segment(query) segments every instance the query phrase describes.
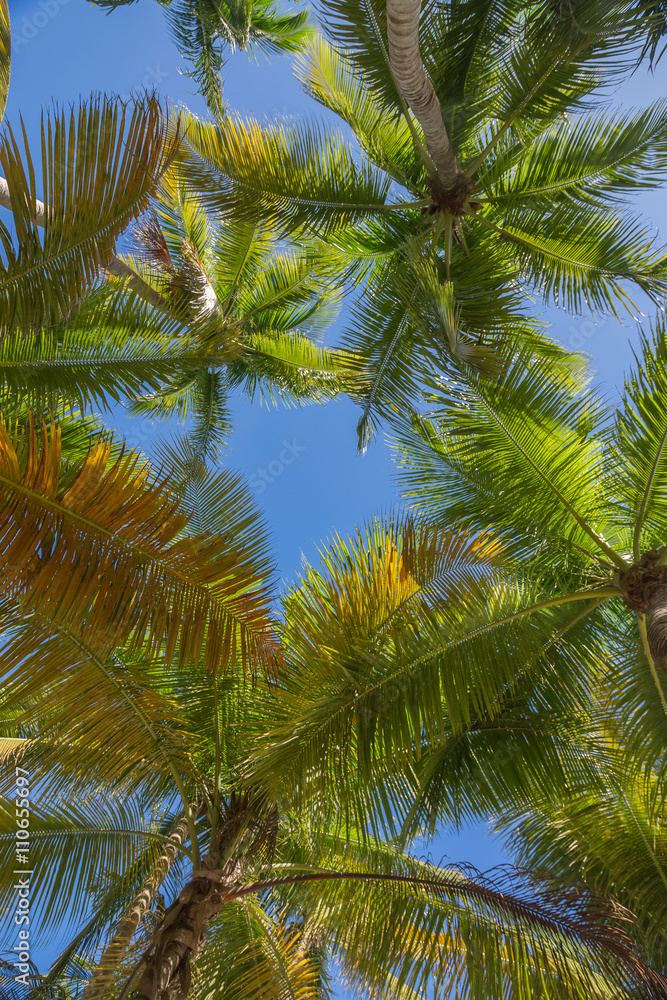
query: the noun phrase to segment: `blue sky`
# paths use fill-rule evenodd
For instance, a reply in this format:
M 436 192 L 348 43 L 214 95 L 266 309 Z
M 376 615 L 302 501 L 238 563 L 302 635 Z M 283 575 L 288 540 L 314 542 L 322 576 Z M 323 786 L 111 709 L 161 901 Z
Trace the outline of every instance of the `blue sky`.
M 274 535 L 275 550 L 282 579 L 293 579 L 305 558 L 315 562 L 318 543 L 336 531 L 345 534 L 375 512 L 397 504 L 388 451 L 382 438 L 362 457 L 356 456 L 356 409 L 342 399 L 325 407 L 267 411 L 238 400 L 229 463 L 258 484 L 257 499 L 265 510 Z M 64 106 L 95 90 L 127 95 L 146 86 L 202 114 L 205 110 L 190 81 L 178 72 L 181 60 L 169 38 L 157 3 L 146 0 L 108 15 L 81 0 L 10 0 L 13 35 L 12 81 L 6 119 L 16 127 L 21 112 L 31 137 L 38 137 L 40 109 L 54 101 Z M 285 58 L 251 64 L 241 53 L 230 60 L 225 71 L 225 97 L 236 111 L 260 116 L 321 114 L 303 95 Z M 628 320 L 625 327 L 612 318 L 597 324 L 549 309 L 552 332 L 564 345 L 591 352 L 602 383 L 612 394 L 631 359 L 630 343 L 636 339 L 635 324 Z M 508 859 L 480 826 L 453 838 L 442 837 L 423 851 L 438 861 L 445 853 L 451 860 L 468 861 L 483 869 Z M 653 78 L 640 71 L 616 96 L 622 104 L 643 106 L 664 94 L 667 57 Z M 127 421 L 119 413 L 113 422 L 127 433 L 130 444 L 150 451 L 162 429 L 145 421 Z M 667 234 L 666 194 L 660 192 L 642 197 L 641 208 Z M 259 489 L 261 468 L 273 480 Z M 334 326 L 327 339 L 334 343 L 339 330 Z

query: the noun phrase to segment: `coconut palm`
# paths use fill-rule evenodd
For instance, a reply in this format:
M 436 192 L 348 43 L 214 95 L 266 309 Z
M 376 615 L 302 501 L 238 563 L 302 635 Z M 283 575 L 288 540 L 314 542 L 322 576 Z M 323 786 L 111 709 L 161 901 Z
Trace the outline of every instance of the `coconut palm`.
M 252 399 L 257 395 L 268 401 L 305 402 L 330 400 L 348 386 L 345 356 L 326 349 L 318 340 L 335 315 L 338 293 L 333 285 L 331 264 L 324 246 L 304 243 L 296 250 L 281 244 L 269 223 L 210 218 L 203 209 L 195 191 L 188 190 L 175 169 L 164 180 L 151 217 L 135 228 L 135 255 L 124 258 L 124 265 L 155 293 L 147 305 L 124 280 L 125 298 L 110 326 L 140 335 L 145 326 L 171 331 L 175 344 L 185 339 L 193 357 L 205 358 L 208 363 L 188 366 L 184 357 L 176 378 L 165 380 L 151 395 L 133 395 L 131 411 L 165 419 L 176 414 L 183 420 L 190 418 L 192 450 L 202 460 L 218 457 L 229 429 L 228 394 L 240 390 Z M 90 325 L 85 315 L 70 322 L 69 327 L 85 330 Z
M 164 416 L 178 410 L 184 418 L 194 407 L 198 422 L 194 431 L 202 458 L 214 452 L 227 427 L 225 393 L 241 383 L 252 396 L 257 389 L 309 399 L 333 396 L 345 385 L 340 362 L 305 335 L 316 335 L 331 317 L 335 296 L 327 286 L 326 256 L 319 247 L 295 253 L 279 247 L 269 227 L 211 223 L 192 193 L 186 193 L 177 174 L 164 176 L 178 140 L 177 130 L 165 122 L 154 99 L 136 102 L 132 114 L 120 103 L 98 99 L 68 124 L 63 116 L 44 122 L 45 153 L 42 188 L 49 193 L 45 203 L 38 198 L 29 148 L 21 154 L 9 127 L 0 154 L 8 179 L 0 181 L 0 203 L 12 209 L 16 231 L 15 244 L 6 232 L 9 261 L 5 269 L 3 335 L 0 342 L 0 405 L 12 407 L 19 400 L 47 413 L 68 405 L 86 411 L 154 393 L 135 406 Z M 141 259 L 127 262 L 114 253 L 114 239 L 141 213 L 139 232 Z M 162 181 L 152 217 L 144 214 Z M 206 270 L 223 298 L 218 304 Z M 101 266 L 110 280 L 99 282 Z M 80 205 L 82 191 L 87 191 L 85 208 Z
M 297 52 L 305 46 L 312 34 L 307 11 L 291 13 L 271 0 L 246 0 L 242 2 L 230 2 L 226 0 L 157 0 L 163 10 L 172 35 L 181 53 L 192 65 L 192 69 L 185 73 L 195 81 L 213 114 L 220 116 L 225 112 L 221 74 L 227 52 L 247 49 L 250 56 Z M 136 2 L 136 0 L 95 0 L 95 5 L 109 11 Z
M 575 15 L 547 16 L 551 4 L 486 5 L 467 0 L 422 11 L 418 44 L 434 95 L 428 105 L 446 134 L 455 167 L 438 166 L 427 125 L 408 106 L 389 54 L 386 13 L 380 1 L 360 5 L 350 0 L 325 0 L 321 20 L 333 43 L 318 41 L 300 62 L 299 76 L 307 92 L 352 129 L 356 149 L 332 129 L 290 121 L 267 126 L 231 118 L 213 124 L 189 119 L 186 179 L 201 188 L 205 207 L 250 219 L 270 217 L 285 232 L 313 230 L 341 252 L 340 273 L 365 278 L 353 326 L 342 343 L 357 357 L 363 413 L 359 434 L 364 445 L 378 417 L 415 405 L 433 367 L 446 371 L 453 357 L 492 373 L 494 363 L 487 350 L 501 341 L 545 343 L 525 289 L 572 310 L 614 311 L 635 289 L 659 297 L 665 284 L 663 253 L 649 230 L 623 204 L 636 190 L 661 183 L 666 111 L 662 103 L 637 114 L 609 114 L 594 105 L 638 54 L 628 23 L 613 4 L 581 2 Z
M 53 113 L 42 124 L 42 175 L 40 181 L 27 141 L 19 142 L 7 123 L 0 138 L 0 205 L 12 211 L 14 233 L 3 223 L 0 228 L 4 256 L 0 270 L 0 324 L 4 338 L 14 333 L 27 334 L 56 325 L 78 304 L 84 292 L 97 281 L 100 266 L 121 267 L 115 258 L 115 242 L 132 221 L 145 210 L 162 174 L 175 155 L 179 134 L 161 112 L 158 102 L 149 98 L 130 104 L 95 96 L 87 104 L 82 102 L 77 113 Z M 0 0 L 0 112 L 4 113 L 10 78 L 10 26 L 7 0 Z
M 17 760 L 41 784 L 40 805 L 33 816 L 34 912 L 39 913 L 42 941 L 66 920 L 81 927 L 41 985 L 43 990 L 80 974 L 95 953 L 95 969 L 82 991 L 85 1000 L 133 995 L 143 998 L 232 995 L 239 998 L 298 995 L 320 999 L 328 995 L 327 957 L 336 958 L 353 986 L 389 997 L 420 994 L 430 986 L 443 999 L 456 987 L 472 996 L 536 998 L 545 988 L 562 997 L 657 996 L 667 987 L 623 930 L 618 911 L 578 886 L 510 873 L 495 873 L 495 880 L 420 861 L 374 835 L 369 826 L 320 822 L 317 774 L 309 809 L 290 793 L 288 766 L 275 796 L 252 768 L 266 741 L 265 730 L 291 704 L 308 656 L 318 655 L 311 641 L 327 624 L 334 634 L 334 648 L 320 650 L 320 675 L 329 677 L 321 698 L 335 685 L 335 659 L 344 657 L 343 633 L 359 635 L 358 663 L 362 670 L 370 649 L 366 636 L 383 612 L 394 651 L 431 616 L 454 620 L 442 598 L 484 583 L 497 570 L 498 546 L 492 541 L 409 523 L 377 523 L 346 566 L 340 552 L 338 576 L 326 592 L 315 572 L 285 601 L 282 651 L 269 685 L 246 686 L 240 673 L 219 676 L 194 659 L 177 671 L 167 669 L 157 649 L 116 650 L 93 683 L 106 712 L 71 713 L 52 682 L 4 695 L 1 708 L 4 729 L 23 739 L 19 751 L 8 746 L 2 792 L 10 797 Z M 282 739 L 283 758 L 301 737 L 298 726 Z M 340 747 L 339 766 L 355 779 L 343 761 L 355 743 Z M 370 624 L 358 615 L 364 599 L 372 617 Z M 337 598 L 342 617 L 332 618 L 329 605 Z M 11 802 L 4 798 L 2 815 L 12 821 Z M 126 720 L 121 734 L 114 719 L 119 711 Z

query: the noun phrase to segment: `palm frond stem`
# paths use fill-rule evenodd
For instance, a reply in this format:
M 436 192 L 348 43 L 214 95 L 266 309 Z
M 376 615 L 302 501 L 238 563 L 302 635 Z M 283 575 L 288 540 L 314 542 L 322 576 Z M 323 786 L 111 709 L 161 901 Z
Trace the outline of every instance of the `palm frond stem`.
M 661 702 L 662 708 L 667 716 L 667 701 L 660 682 L 654 660 L 651 651 L 648 639 L 646 624 L 646 617 L 642 614 L 637 614 L 638 626 L 644 650 L 655 686 Z

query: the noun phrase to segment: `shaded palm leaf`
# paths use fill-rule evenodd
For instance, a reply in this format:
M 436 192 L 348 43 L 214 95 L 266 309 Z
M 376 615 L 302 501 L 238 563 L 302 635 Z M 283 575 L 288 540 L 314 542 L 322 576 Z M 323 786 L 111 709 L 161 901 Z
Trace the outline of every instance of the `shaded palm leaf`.
M 232 53 L 237 49 L 247 49 L 252 56 L 257 51 L 265 55 L 296 52 L 303 48 L 312 35 L 307 12 L 290 13 L 271 0 L 171 0 L 157 0 L 165 10 L 166 19 L 179 51 L 191 64 L 193 68 L 185 73 L 194 80 L 213 114 L 222 117 L 225 111 L 221 74 L 227 52 Z M 136 2 L 136 0 L 96 0 L 96 6 L 110 10 Z

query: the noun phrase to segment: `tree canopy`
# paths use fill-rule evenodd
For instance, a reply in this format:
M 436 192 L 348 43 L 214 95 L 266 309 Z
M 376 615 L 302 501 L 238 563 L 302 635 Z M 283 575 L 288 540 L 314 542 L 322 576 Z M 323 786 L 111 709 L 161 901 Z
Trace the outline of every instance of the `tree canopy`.
M 8 1000 L 327 1000 L 340 981 L 355 995 L 401 1000 L 667 998 L 665 791 L 667 732 L 667 257 L 658 233 L 636 212 L 635 195 L 664 186 L 667 107 L 662 101 L 631 112 L 610 106 L 619 82 L 660 65 L 666 5 L 626 0 L 451 0 L 437 5 L 405 0 L 322 0 L 315 17 L 268 3 L 158 2 L 210 112 L 203 118 L 154 94 L 99 95 L 44 114 L 36 145 L 22 122 L 3 121 L 0 139 L 0 514 L 0 777 L 1 907 L 10 919 L 0 955 L 0 983 Z M 242 477 L 224 466 L 233 399 L 324 406 L 343 393 L 359 407 L 359 449 L 382 428 L 390 438 L 401 502 L 321 546 L 319 561 L 286 585 L 276 573 L 270 526 Z M 635 364 L 617 401 L 602 397 L 584 357 L 566 351 L 537 312 L 537 302 L 596 317 L 655 313 L 635 335 Z M 222 100 L 221 69 L 235 47 L 291 54 L 314 114 L 266 122 L 237 113 Z M 440 831 L 489 818 L 512 852 L 514 866 L 487 872 L 419 857 Z M 122 412 L 163 421 L 162 443 L 145 455 L 101 422 L 119 417 Z M 7 0 L 0 0 L 0 112 L 10 85 L 11 31 Z M 38 937 L 58 957 L 39 969 L 29 951 Z M 337 343 L 328 331 L 342 310 L 345 328 Z M 97 7 L 124 7 L 133 0 L 98 0 Z

